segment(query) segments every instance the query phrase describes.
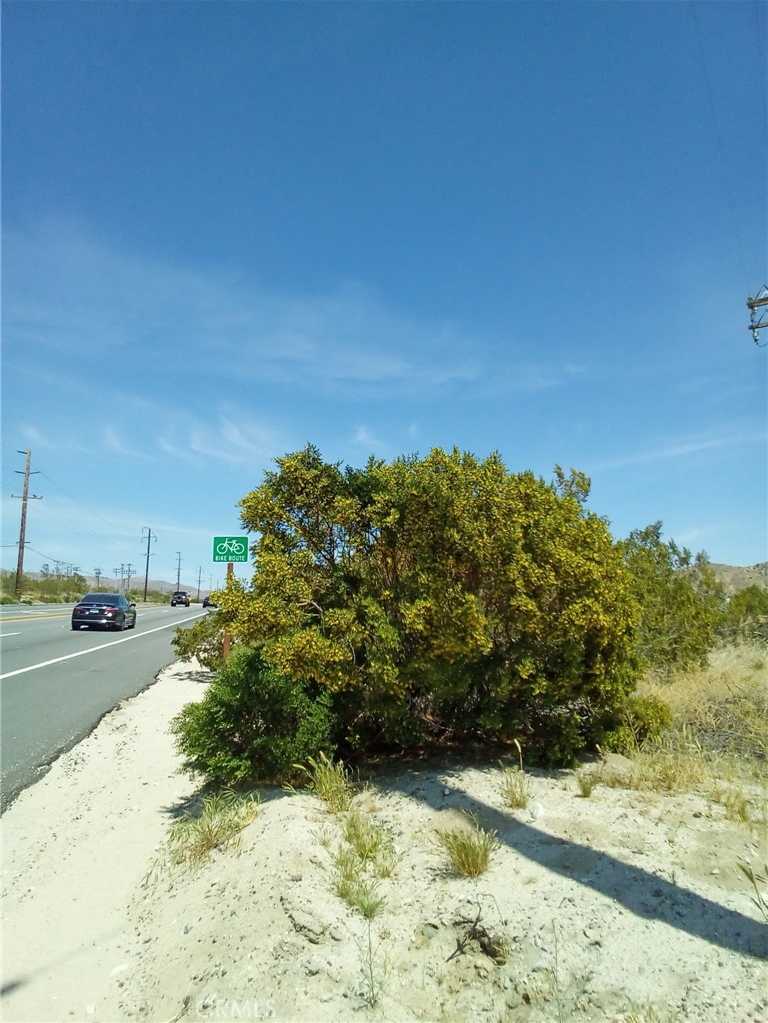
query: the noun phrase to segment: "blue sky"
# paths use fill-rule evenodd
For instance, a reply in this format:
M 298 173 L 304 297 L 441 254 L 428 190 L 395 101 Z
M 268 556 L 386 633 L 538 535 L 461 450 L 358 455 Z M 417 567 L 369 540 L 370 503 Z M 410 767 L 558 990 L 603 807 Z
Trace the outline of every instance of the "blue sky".
M 3 12 L 3 545 L 14 544 L 18 525 L 18 448 L 31 446 L 40 501 L 30 507 L 28 566 L 39 567 L 41 552 L 91 568 L 141 561 L 140 526 L 158 532 L 152 574 L 170 579 L 180 549 L 185 582 L 211 573 L 209 536 L 238 529 L 236 503 L 276 455 L 313 440 L 328 457 L 349 462 L 456 444 L 482 454 L 499 448 L 510 467 L 549 475 L 556 462 L 592 475 L 591 507 L 609 518 L 616 536 L 661 518 L 668 534 L 719 561 L 752 564 L 766 555 L 766 356 L 749 339 L 744 301 L 768 278 L 765 11 L 757 4 L 80 4 L 6 3 Z M 3 565 L 13 564 L 15 551 L 3 546 Z

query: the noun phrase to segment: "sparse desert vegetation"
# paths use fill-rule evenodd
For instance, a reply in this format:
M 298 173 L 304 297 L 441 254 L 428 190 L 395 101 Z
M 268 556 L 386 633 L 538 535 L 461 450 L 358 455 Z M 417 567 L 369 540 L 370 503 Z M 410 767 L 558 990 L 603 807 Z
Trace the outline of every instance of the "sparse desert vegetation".
M 737 1012 L 767 1012 L 753 965 L 765 952 L 766 757 L 768 753 L 768 656 L 754 623 L 763 599 L 750 593 L 731 604 L 707 560 L 663 539 L 659 522 L 617 542 L 584 506 L 590 483 L 581 473 L 556 471 L 552 485 L 507 470 L 496 457 L 481 461 L 457 451 L 342 470 L 310 448 L 286 457 L 242 503 L 244 521 L 259 537 L 254 587 L 223 593 L 216 629 L 229 628 L 238 640 L 228 662 L 221 665 L 210 624 L 192 627 L 180 642 L 219 668 L 206 696 L 173 725 L 186 765 L 212 780 L 282 782 L 282 797 L 267 810 L 288 832 L 275 840 L 287 859 L 300 862 L 274 921 L 293 957 L 302 953 L 296 939 L 325 948 L 307 967 L 330 1019 L 345 997 L 394 1019 L 462 1020 L 481 1011 L 502 1020 L 713 1020 L 731 1017 L 712 969 L 694 983 L 684 979 L 700 964 L 693 947 L 727 971 L 747 970 Z M 621 970 L 640 946 L 653 967 L 654 985 Z M 449 778 L 429 758 L 450 763 Z

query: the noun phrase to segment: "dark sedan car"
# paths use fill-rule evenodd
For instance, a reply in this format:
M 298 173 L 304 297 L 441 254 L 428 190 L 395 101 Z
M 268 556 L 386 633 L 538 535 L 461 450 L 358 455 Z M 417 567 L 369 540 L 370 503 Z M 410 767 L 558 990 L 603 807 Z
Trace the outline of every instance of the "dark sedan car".
M 210 595 L 207 595 L 204 599 L 202 604 L 203 608 L 217 608 L 218 606 L 212 599 Z
M 91 593 L 83 597 L 73 610 L 71 626 L 73 630 L 77 630 L 84 626 L 91 627 L 99 626 L 108 629 L 116 629 L 120 630 L 134 628 L 136 623 L 136 613 L 135 604 L 129 602 L 124 595 L 111 593 Z

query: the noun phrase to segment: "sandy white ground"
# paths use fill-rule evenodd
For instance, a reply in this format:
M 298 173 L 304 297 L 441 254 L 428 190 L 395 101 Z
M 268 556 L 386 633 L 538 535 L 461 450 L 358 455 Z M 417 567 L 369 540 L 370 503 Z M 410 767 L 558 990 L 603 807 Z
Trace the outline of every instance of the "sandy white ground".
M 172 814 L 187 805 L 195 787 L 179 773 L 166 723 L 182 704 L 203 694 L 199 673 L 177 664 L 157 684 L 106 718 L 92 736 L 68 754 L 4 815 L 4 983 L 15 985 L 3 1000 L 5 1020 L 196 1020 L 269 1019 L 310 1023 L 328 1020 L 527 1021 L 593 1020 L 674 1019 L 716 1023 L 768 1020 L 768 934 L 735 863 L 740 855 L 756 859 L 760 851 L 748 829 L 724 819 L 724 809 L 696 796 L 642 796 L 636 792 L 598 787 L 590 800 L 579 799 L 571 772 L 536 775 L 531 810 L 508 811 L 501 805 L 496 768 L 426 766 L 378 775 L 373 793 L 358 799 L 390 832 L 397 852 L 397 873 L 380 884 L 386 908 L 371 926 L 373 972 L 381 997 L 375 1009 L 365 1005 L 368 925 L 333 894 L 331 851 L 339 839 L 339 824 L 312 795 L 267 791 L 258 817 L 243 833 L 240 850 L 217 853 L 202 869 L 146 877 Z M 433 843 L 434 830 L 465 809 L 471 810 L 502 841 L 488 872 L 476 881 L 451 877 Z M 474 940 L 454 953 L 479 910 L 484 927 L 508 939 L 507 961 L 497 965 Z
M 129 967 L 133 933 L 127 912 L 129 901 L 167 827 L 169 808 L 195 791 L 192 782 L 178 771 L 178 761 L 167 731 L 168 721 L 184 704 L 201 696 L 200 675 L 191 666 L 174 665 L 163 672 L 155 685 L 106 716 L 92 734 L 59 759 L 38 783 L 22 792 L 0 820 L 2 847 L 2 1019 L 10 1021 L 91 1020 L 116 976 Z

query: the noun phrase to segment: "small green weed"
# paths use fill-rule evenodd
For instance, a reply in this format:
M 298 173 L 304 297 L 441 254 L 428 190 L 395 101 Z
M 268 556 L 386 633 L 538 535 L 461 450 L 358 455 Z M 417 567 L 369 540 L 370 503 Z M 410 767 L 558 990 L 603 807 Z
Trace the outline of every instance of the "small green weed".
M 334 886 L 335 893 L 367 919 L 373 919 L 383 908 L 386 899 L 378 893 L 378 880 L 391 877 L 395 869 L 395 856 L 390 840 L 383 828 L 359 810 L 355 809 L 349 813 L 344 822 L 342 834 L 344 842 L 333 855 L 335 869 Z
M 766 863 L 762 871 L 756 871 L 751 864 L 740 860 L 737 864 L 738 868 L 750 882 L 754 891 L 752 901 L 761 913 L 768 924 L 768 863 Z
M 366 877 L 364 873 L 365 865 L 349 847 L 342 847 L 335 855 L 335 866 L 334 889 L 337 895 L 352 908 L 357 910 L 366 919 L 371 920 L 380 913 L 386 901 L 377 891 L 377 882 Z
M 376 860 L 383 850 L 386 838 L 384 830 L 371 819 L 357 810 L 352 810 L 344 822 L 343 837 L 363 863 Z
M 390 846 L 386 846 L 379 854 L 373 866 L 374 874 L 381 879 L 388 879 L 394 876 L 396 868 L 396 859 L 394 850 Z
M 636 1009 L 621 1017 L 620 1023 L 676 1023 L 680 1018 L 677 1013 L 662 1012 L 650 1005 L 643 1008 Z
M 382 956 L 380 954 L 383 936 L 378 945 L 374 946 L 371 920 L 368 918 L 367 940 L 363 942 L 357 942 L 361 960 L 362 988 L 361 993 L 364 1001 L 370 1008 L 374 1008 L 379 1002 L 383 987 L 383 983 L 389 966 L 386 955 Z

